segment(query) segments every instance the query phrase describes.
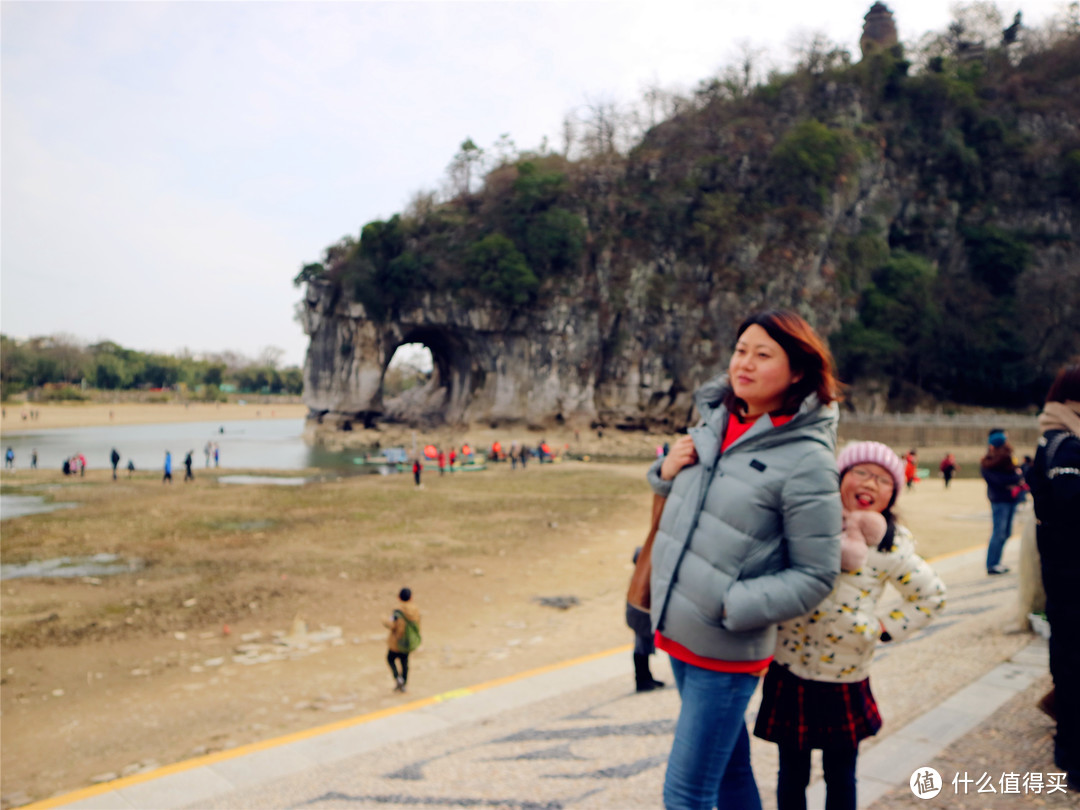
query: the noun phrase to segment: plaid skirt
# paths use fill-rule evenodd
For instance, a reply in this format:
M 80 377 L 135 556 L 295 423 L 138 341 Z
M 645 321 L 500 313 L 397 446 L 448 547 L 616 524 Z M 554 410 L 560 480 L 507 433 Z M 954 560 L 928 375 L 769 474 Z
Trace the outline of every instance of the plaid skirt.
M 867 678 L 859 682 L 823 682 L 802 679 L 774 661 L 764 678 L 762 699 L 755 724 L 754 735 L 777 744 L 792 746 L 801 750 L 832 747 L 857 747 L 860 740 L 878 733 L 883 723 Z

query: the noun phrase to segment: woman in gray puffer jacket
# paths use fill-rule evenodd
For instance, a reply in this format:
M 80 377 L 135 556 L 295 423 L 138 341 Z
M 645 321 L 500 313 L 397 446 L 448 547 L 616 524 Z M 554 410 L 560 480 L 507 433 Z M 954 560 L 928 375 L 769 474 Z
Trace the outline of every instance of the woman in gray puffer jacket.
M 694 397 L 703 420 L 649 469 L 649 481 L 656 493 L 668 496 L 652 551 L 652 619 L 658 649 L 668 651 L 682 703 L 664 785 L 665 808 L 753 810 L 761 806 L 749 759 L 749 737 L 743 716 L 759 677 L 769 666 L 776 640 L 776 624 L 809 612 L 830 592 L 840 564 L 841 509 L 835 453 L 838 391 L 827 346 L 805 321 L 793 313 L 772 311 L 750 316 L 739 328 L 728 374 L 706 383 Z

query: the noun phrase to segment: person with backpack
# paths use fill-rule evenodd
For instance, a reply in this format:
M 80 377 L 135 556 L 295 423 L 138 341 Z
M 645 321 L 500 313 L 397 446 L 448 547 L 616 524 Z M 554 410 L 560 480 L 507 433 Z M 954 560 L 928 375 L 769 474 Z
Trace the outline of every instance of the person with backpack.
M 387 661 L 396 682 L 395 691 L 402 693 L 406 692 L 409 654 L 421 644 L 420 627 L 420 611 L 411 603 L 412 593 L 407 586 L 399 591 L 399 605 L 392 613 L 389 620 L 384 620 L 383 624 L 389 629 Z M 397 664 L 400 660 L 401 666 L 399 673 Z
M 1075 790 L 1080 790 L 1080 591 L 1076 588 L 1080 575 L 1080 546 L 1077 542 L 1077 520 L 1080 515 L 1080 356 L 1076 356 L 1059 371 L 1047 394 L 1044 408 L 1038 419 L 1041 435 L 1029 475 L 1036 519 L 1036 536 L 1046 597 L 1046 615 L 1051 627 L 1049 646 L 1049 665 L 1054 685 L 1053 699 L 1056 724 L 1054 759 L 1055 766 L 1065 772 L 1068 783 Z

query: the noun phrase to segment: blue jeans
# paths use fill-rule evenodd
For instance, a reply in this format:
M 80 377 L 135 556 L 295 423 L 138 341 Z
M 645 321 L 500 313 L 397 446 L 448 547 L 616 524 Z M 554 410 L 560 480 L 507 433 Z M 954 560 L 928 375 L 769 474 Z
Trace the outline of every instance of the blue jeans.
M 749 674 L 714 672 L 672 658 L 671 665 L 681 700 L 681 707 L 665 778 L 663 794 L 665 808 L 671 810 L 761 810 L 761 801 L 750 763 L 750 743 L 744 717 L 747 706 L 759 679 Z
M 1013 518 L 1016 506 L 1016 502 L 991 502 L 992 522 L 992 531 L 987 551 L 986 566 L 988 570 L 1000 563 L 1005 543 L 1011 534 Z

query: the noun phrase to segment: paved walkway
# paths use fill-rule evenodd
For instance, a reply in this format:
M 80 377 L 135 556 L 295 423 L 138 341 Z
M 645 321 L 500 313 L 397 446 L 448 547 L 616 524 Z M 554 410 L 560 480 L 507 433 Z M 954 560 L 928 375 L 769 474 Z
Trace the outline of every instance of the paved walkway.
M 30 806 L 36 808 L 335 808 L 483 807 L 528 810 L 659 807 L 664 770 L 679 702 L 673 687 L 641 695 L 633 693 L 630 651 L 627 647 L 575 661 L 266 742 L 207 756 Z M 887 810 L 904 807 L 1013 808 L 1023 807 L 1080 808 L 1080 794 L 1055 790 L 1050 721 L 1032 705 L 1048 686 L 1046 642 L 1027 634 L 1004 634 L 1001 629 L 1015 614 L 1015 575 L 986 577 L 981 549 L 933 562 L 949 587 L 949 608 L 926 632 L 908 642 L 880 647 L 871 678 L 885 721 L 885 729 L 862 747 L 859 762 L 859 806 Z M 753 739 L 753 761 L 766 809 L 775 808 L 776 746 Z M 913 773 L 939 772 L 942 791 L 925 802 L 908 787 Z M 809 791 L 809 808 L 823 807 L 823 787 L 818 780 Z M 670 668 L 656 656 L 653 674 L 670 682 Z M 756 695 L 748 711 L 751 721 L 759 700 Z

